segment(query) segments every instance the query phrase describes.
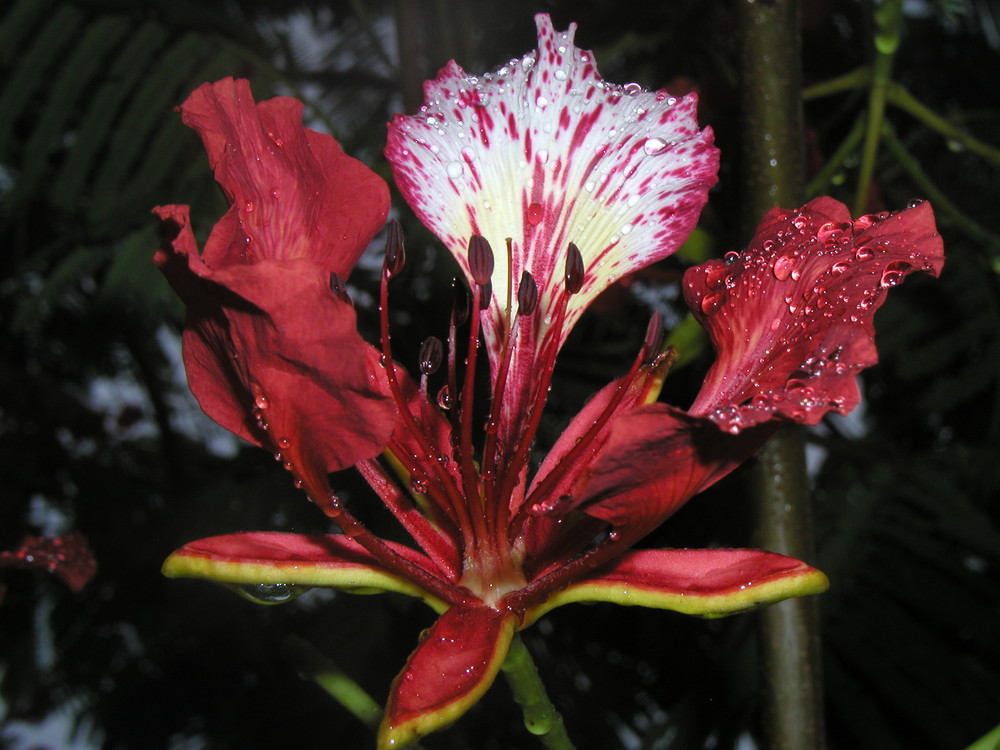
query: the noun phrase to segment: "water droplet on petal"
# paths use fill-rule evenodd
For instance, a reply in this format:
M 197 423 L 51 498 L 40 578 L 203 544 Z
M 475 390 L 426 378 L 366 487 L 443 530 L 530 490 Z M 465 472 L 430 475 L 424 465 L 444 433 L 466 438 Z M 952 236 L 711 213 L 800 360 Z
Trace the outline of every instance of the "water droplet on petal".
M 849 268 L 849 264 L 846 260 L 842 260 L 833 264 L 830 270 L 833 274 L 838 275 L 843 273 Z
M 541 222 L 543 214 L 542 206 L 538 203 L 532 203 L 527 207 L 526 217 L 529 224 L 533 226 L 537 226 Z
M 537 96 L 535 101 L 536 105 L 539 109 L 544 109 L 549 105 L 549 100 L 544 96 L 541 95 Z
M 858 261 L 866 261 L 871 259 L 874 257 L 874 253 L 869 247 L 863 246 L 856 249 L 855 256 Z
M 780 282 L 788 279 L 796 262 L 795 258 L 788 256 L 781 256 L 775 260 L 773 267 L 773 274 Z
M 255 210 L 255 205 L 253 201 L 247 200 L 244 205 L 245 212 L 250 213 Z
M 446 169 L 448 177 L 452 179 L 459 179 L 462 175 L 464 170 L 462 164 L 454 160 L 447 165 Z
M 667 143 L 662 139 L 654 137 L 655 138 L 648 138 L 643 145 L 644 152 L 648 155 L 654 155 L 662 152 L 667 147 Z
M 624 84 L 622 88 L 623 92 L 627 95 L 634 95 L 642 92 L 642 86 L 637 83 L 632 82 Z
M 244 597 L 256 603 L 270 605 L 287 603 L 307 591 L 310 587 L 292 584 L 280 583 L 264 583 L 260 584 L 234 584 L 234 589 Z
M 880 280 L 880 285 L 885 288 L 894 286 L 898 284 L 904 279 L 906 272 L 910 270 L 911 266 L 907 263 L 902 261 L 896 261 L 888 265 L 884 270 Z
M 269 408 L 269 403 L 267 398 L 264 394 L 260 393 L 255 396 L 254 404 L 256 408 L 263 410 Z
M 720 292 L 714 292 L 703 297 L 700 303 L 700 307 L 703 313 L 707 315 L 713 314 L 721 308 L 725 298 L 724 294 Z

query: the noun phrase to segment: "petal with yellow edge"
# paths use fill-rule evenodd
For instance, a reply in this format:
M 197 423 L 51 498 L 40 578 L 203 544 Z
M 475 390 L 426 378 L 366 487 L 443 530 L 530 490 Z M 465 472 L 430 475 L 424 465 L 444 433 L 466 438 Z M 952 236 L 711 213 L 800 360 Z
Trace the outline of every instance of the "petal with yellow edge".
M 358 593 L 396 592 L 420 598 L 437 611 L 443 611 L 447 605 L 407 580 L 391 572 L 355 541 L 344 535 L 305 535 L 276 532 L 247 532 L 206 538 L 185 545 L 170 555 L 161 569 L 167 577 L 200 578 L 233 585 L 248 598 L 265 603 L 281 601 L 291 597 L 276 594 L 313 587 L 328 587 Z M 401 545 L 385 542 L 405 558 L 420 557 L 419 553 Z M 267 596 L 268 591 L 277 595 L 273 599 Z
M 454 607 L 443 614 L 424 635 L 401 673 L 394 682 L 378 737 L 378 750 L 408 747 L 420 737 L 449 725 L 461 716 L 483 696 L 493 682 L 506 656 L 520 619 L 514 613 L 480 606 L 476 607 Z
M 579 581 L 558 592 L 526 616 L 526 624 L 532 622 L 550 609 L 573 602 L 597 601 L 670 610 L 709 618 L 721 617 L 794 597 L 824 592 L 830 584 L 825 574 L 796 559 L 774 553 L 749 549 L 701 549 L 632 550 L 591 578 Z

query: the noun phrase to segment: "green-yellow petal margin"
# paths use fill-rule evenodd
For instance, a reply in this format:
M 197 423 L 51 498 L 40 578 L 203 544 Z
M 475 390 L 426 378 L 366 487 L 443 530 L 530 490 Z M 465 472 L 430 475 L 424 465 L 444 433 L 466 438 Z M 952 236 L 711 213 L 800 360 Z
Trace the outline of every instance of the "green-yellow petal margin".
M 760 574 L 747 575 L 741 583 L 716 588 L 699 580 L 699 585 L 684 586 L 677 584 L 659 585 L 610 575 L 592 578 L 575 583 L 552 595 L 549 599 L 526 613 L 523 626 L 526 627 L 554 608 L 576 602 L 608 602 L 626 606 L 638 606 L 676 611 L 680 613 L 708 618 L 720 618 L 768 605 L 790 598 L 821 593 L 829 588 L 829 580 L 824 573 L 801 562 L 770 553 L 757 553 L 778 560 L 790 560 L 794 565 Z M 657 553 L 686 552 L 686 550 L 662 550 Z M 741 552 L 738 550 L 719 550 L 719 552 Z
M 262 533 L 244 534 L 204 539 L 184 546 L 170 555 L 161 567 L 165 577 L 205 579 L 235 587 L 238 592 L 255 602 L 263 601 L 239 587 L 286 585 L 290 587 L 313 588 L 319 587 L 332 588 L 354 594 L 370 594 L 392 592 L 420 598 L 439 614 L 449 608 L 446 603 L 409 581 L 379 568 L 375 565 L 353 560 L 321 559 L 312 560 L 296 559 L 269 559 L 265 556 L 256 557 L 225 554 L 211 549 L 211 543 L 240 537 L 277 538 L 282 536 L 290 538 L 299 535 Z

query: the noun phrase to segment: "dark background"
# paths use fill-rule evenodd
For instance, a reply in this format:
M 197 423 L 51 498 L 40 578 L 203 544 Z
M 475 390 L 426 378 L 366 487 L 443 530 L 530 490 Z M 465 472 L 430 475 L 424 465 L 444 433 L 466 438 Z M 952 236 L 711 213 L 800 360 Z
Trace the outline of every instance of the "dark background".
M 258 607 L 210 583 L 164 580 L 158 566 L 175 547 L 203 536 L 246 529 L 327 531 L 327 524 L 268 455 L 213 432 L 186 392 L 176 353 L 182 310 L 150 262 L 158 240 L 150 206 L 174 202 L 192 204 L 196 227 L 205 233 L 225 209 L 196 140 L 171 110 L 199 83 L 229 75 L 250 77 L 258 100 L 279 92 L 304 96 L 311 126 L 332 129 L 347 150 L 388 175 L 381 151 L 390 114 L 419 107 L 419 84 L 453 56 L 471 73 L 482 73 L 535 47 L 533 12 L 550 11 L 558 29 L 578 21 L 577 44 L 594 50 L 605 79 L 702 93 L 701 122 L 714 126 L 723 154 L 722 178 L 703 217 L 703 246 L 671 259 L 603 297 L 574 333 L 560 362 L 546 433 L 550 437 L 588 395 L 624 370 L 642 341 L 650 301 L 676 317 L 676 282 L 686 263 L 739 247 L 739 86 L 733 1 L 697 0 L 643 4 L 598 1 L 255 2 L 7 0 L 0 5 L 0 549 L 14 549 L 26 534 L 84 533 L 101 569 L 77 595 L 43 572 L 1 570 L 7 594 L 0 605 L 0 748 L 18 735 L 9 721 L 38 722 L 60 711 L 75 719 L 78 737 L 107 748 L 366 748 L 372 734 L 297 671 L 283 643 L 289 633 L 305 638 L 381 700 L 432 613 L 410 599 L 312 593 L 282 607 Z M 942 279 L 913 278 L 894 292 L 876 320 L 882 363 L 865 374 L 863 414 L 828 421 L 810 434 L 817 531 L 815 564 L 829 574 L 833 587 L 820 599 L 830 748 L 958 750 L 1000 722 L 1000 387 L 1000 240 L 998 164 L 942 137 L 908 114 L 891 107 L 888 115 L 920 171 L 882 149 L 869 210 L 900 209 L 933 186 L 948 199 L 934 201 L 949 258 Z M 575 605 L 548 616 L 524 636 L 580 750 L 612 748 L 730 748 L 759 730 L 753 615 L 708 622 L 659 611 Z M 932 109 L 995 147 L 1000 146 L 999 7 L 989 0 L 910 2 L 894 77 Z M 445 333 L 454 265 L 395 197 L 412 261 L 392 293 L 395 356 L 413 366 L 424 335 Z M 871 2 L 803 2 L 805 85 L 843 74 L 870 60 L 873 34 Z M 692 503 L 644 542 L 650 546 L 752 545 L 746 473 L 741 471 Z M 500 682 L 452 729 L 424 740 L 427 749 L 535 747 Z M 826 162 L 865 107 L 863 90 L 807 102 L 809 161 L 814 172 Z M 711 356 L 694 344 L 692 362 L 669 377 L 665 397 L 685 406 Z M 375 288 L 377 256 L 351 277 L 369 341 L 376 321 L 364 294 Z M 850 158 L 817 191 L 852 201 L 857 158 Z M 350 473 L 334 479 L 360 517 L 373 499 Z

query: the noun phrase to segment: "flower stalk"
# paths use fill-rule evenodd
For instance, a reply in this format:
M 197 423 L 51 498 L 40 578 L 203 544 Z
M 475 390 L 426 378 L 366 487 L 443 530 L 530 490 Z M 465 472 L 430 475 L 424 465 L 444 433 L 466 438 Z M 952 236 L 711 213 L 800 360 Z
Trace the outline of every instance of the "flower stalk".
M 568 735 L 561 715 L 548 697 L 530 653 L 518 634 L 512 641 L 507 658 L 501 668 L 515 700 L 522 709 L 525 726 L 531 733 L 539 737 L 544 747 L 550 750 L 574 750 L 574 746 Z

